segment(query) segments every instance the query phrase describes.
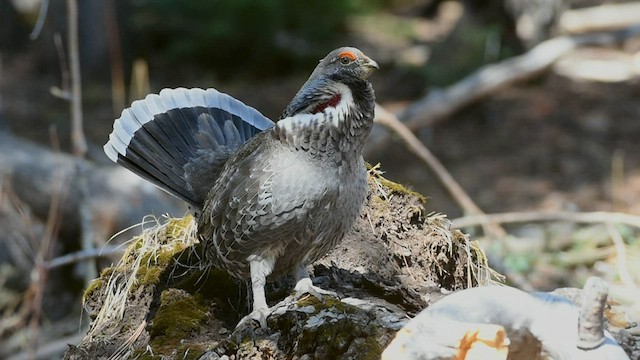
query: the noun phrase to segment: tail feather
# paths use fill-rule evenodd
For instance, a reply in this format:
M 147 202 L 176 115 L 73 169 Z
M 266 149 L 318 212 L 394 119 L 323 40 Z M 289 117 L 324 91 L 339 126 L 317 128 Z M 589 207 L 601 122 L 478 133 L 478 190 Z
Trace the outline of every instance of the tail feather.
M 105 152 L 111 160 L 121 165 L 153 183 L 169 193 L 186 201 L 195 207 L 201 207 L 207 192 L 217 177 L 222 165 L 231 154 L 257 133 L 273 126 L 273 122 L 254 109 L 231 97 L 212 89 L 179 89 L 163 89 L 159 94 L 148 95 L 145 99 L 136 101 L 115 121 L 113 131 L 104 147 Z

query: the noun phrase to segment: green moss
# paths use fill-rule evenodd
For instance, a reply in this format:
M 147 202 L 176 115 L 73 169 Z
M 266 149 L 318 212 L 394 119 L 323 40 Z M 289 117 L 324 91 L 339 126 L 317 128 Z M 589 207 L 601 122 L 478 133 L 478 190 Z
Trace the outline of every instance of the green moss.
M 108 278 L 112 275 L 115 269 L 115 267 L 108 267 L 104 269 L 103 269 L 100 274 L 100 278 L 104 278 L 102 279 Z
M 323 301 L 318 300 L 315 296 L 308 295 L 302 298 L 295 303 L 300 307 L 313 306 L 316 308 L 315 314 L 324 309 L 334 309 L 340 312 L 345 313 L 354 313 L 358 311 L 356 307 L 342 302 L 338 299 L 328 296 L 324 297 Z
M 325 305 L 326 303 L 326 309 L 333 308 L 343 313 L 356 313 L 359 309 L 343 302 L 338 299 L 331 297 L 325 297 L 324 302 Z
M 206 351 L 206 345 L 202 344 L 181 344 L 176 351 L 176 355 L 174 359 L 179 360 L 195 360 L 199 359 L 202 354 Z
M 360 354 L 359 359 L 366 360 L 375 360 L 380 359 L 383 351 L 383 348 L 375 338 L 374 336 L 371 336 L 364 338 L 364 341 L 358 343 L 354 342 L 356 345 L 356 353 Z
M 161 303 L 151 325 L 150 332 L 151 339 L 150 344 L 155 353 L 166 354 L 170 354 L 180 346 L 182 340 L 188 339 L 191 334 L 199 329 L 207 318 L 208 310 L 208 306 L 199 294 L 193 296 L 181 290 L 173 289 L 167 289 L 161 293 Z
M 174 238 L 176 237 L 180 237 L 183 232 L 190 226 L 193 219 L 192 215 L 188 215 L 182 218 L 172 218 L 168 220 L 166 234 L 170 237 Z
M 380 170 L 380 164 L 372 165 L 365 162 L 366 167 L 369 175 L 371 179 L 377 182 L 388 189 L 392 193 L 411 196 L 416 197 L 422 204 L 426 204 L 426 199 L 423 195 L 408 188 L 402 185 L 389 180 L 383 177 L 382 175 L 384 172 Z
M 380 182 L 384 186 L 388 188 L 393 193 L 404 195 L 413 196 L 417 198 L 422 204 L 426 204 L 426 199 L 423 195 L 408 188 L 402 185 L 389 180 L 383 177 L 378 175 L 375 179 Z
M 153 355 L 148 351 L 146 349 L 144 350 L 141 349 L 134 352 L 131 357 L 132 359 L 141 360 L 162 360 L 163 358 L 162 356 L 158 355 Z
M 92 280 L 87 287 L 84 292 L 82 298 L 83 303 L 89 298 L 97 291 L 101 289 L 104 285 L 105 283 L 103 279 L 102 278 L 98 278 L 93 280 Z
M 161 250 L 155 253 L 151 252 L 151 251 L 144 254 L 137 272 L 137 286 L 154 284 L 158 282 L 163 272 L 171 262 L 175 254 L 174 250 Z
M 319 350 L 321 354 L 329 358 L 336 358 L 345 353 L 349 344 L 354 340 L 354 334 L 359 332 L 355 324 L 348 320 L 343 319 L 336 321 L 326 322 L 319 326 L 315 331 L 302 333 L 302 337 L 300 338 L 298 347 L 303 352 L 315 351 Z M 319 344 L 323 349 L 315 349 Z
M 379 359 L 382 353 L 382 347 L 377 340 L 378 326 L 371 325 L 361 328 L 347 317 L 345 318 L 334 318 L 319 325 L 315 330 L 302 333 L 297 345 L 299 353 L 313 352 L 317 351 L 327 358 L 337 358 L 357 354 L 359 359 Z M 297 306 L 315 306 L 317 312 L 328 308 L 332 313 L 347 313 L 354 314 L 363 311 L 357 307 L 344 303 L 337 299 L 327 296 L 322 303 L 314 297 L 310 296 L 298 301 Z
M 344 303 L 338 299 L 330 296 L 325 296 L 322 301 L 319 300 L 314 296 L 309 295 L 302 298 L 296 303 L 299 307 L 312 306 L 317 310 L 313 313 L 315 314 L 319 313 L 322 310 L 327 310 L 331 309 L 345 314 L 353 314 L 359 311 L 357 307 Z
M 143 285 L 155 284 L 155 283 L 159 282 L 162 273 L 164 269 L 158 266 L 147 266 L 141 265 L 141 267 L 139 268 L 137 277 L 139 281 L 137 282 L 138 286 Z
M 164 271 L 172 262 L 175 256 L 187 248 L 186 243 L 179 241 L 172 241 L 173 239 L 182 237 L 186 228 L 192 220 L 191 216 L 177 219 L 170 219 L 164 233 L 160 235 L 169 246 L 164 246 L 154 251 L 149 251 L 143 254 L 137 274 L 137 286 L 150 285 L 157 283 L 160 279 Z
M 321 303 L 316 297 L 312 296 L 306 296 L 301 298 L 295 303 L 300 307 L 313 306 L 317 308 L 322 305 L 322 301 Z

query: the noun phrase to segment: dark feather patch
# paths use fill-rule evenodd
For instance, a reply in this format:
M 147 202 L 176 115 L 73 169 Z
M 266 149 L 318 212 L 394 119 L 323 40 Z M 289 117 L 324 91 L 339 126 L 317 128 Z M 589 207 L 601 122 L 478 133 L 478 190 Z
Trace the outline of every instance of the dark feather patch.
M 126 155 L 119 154 L 118 163 L 176 196 L 185 200 L 193 206 L 200 207 L 219 172 L 229 156 L 251 137 L 261 131 L 236 116 L 223 110 L 199 107 L 175 109 L 154 116 L 152 121 L 147 122 L 134 133 L 127 147 Z M 206 180 L 211 183 L 203 184 L 197 182 Z

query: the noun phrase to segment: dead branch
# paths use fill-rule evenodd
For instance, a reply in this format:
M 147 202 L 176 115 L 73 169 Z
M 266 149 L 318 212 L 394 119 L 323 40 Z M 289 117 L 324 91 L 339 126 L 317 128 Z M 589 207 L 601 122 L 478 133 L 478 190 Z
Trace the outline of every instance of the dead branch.
M 386 127 L 401 138 L 409 150 L 421 159 L 436 175 L 444 187 L 448 190 L 452 197 L 463 210 L 467 214 L 475 214 L 479 215 L 484 213 L 464 190 L 443 165 L 401 121 L 392 113 L 388 111 L 378 104 L 376 104 L 376 122 Z M 497 238 L 501 238 L 506 236 L 506 232 L 499 225 L 488 223 L 483 223 L 483 228 L 486 235 Z
M 121 255 L 124 251 L 123 247 L 117 246 L 105 246 L 107 247 L 83 250 L 67 254 L 51 259 L 46 265 L 48 269 L 50 269 L 75 263 L 77 263 L 89 259 L 94 259 L 100 257 L 109 257 L 113 255 Z
M 569 10 L 563 13 L 560 18 L 558 24 L 561 31 L 566 33 L 573 34 L 598 31 L 602 31 L 627 27 L 640 24 L 640 3 L 636 2 L 629 3 L 609 4 L 605 4 L 593 7 Z
M 42 0 L 40 3 L 40 8 L 37 20 L 32 31 L 28 37 L 32 40 L 36 40 L 40 34 L 44 26 L 45 21 L 47 14 L 49 6 L 49 0 Z
M 40 333 L 40 324 L 45 288 L 49 274 L 49 270 L 46 264 L 51 255 L 51 250 L 54 242 L 57 236 L 59 227 L 62 220 L 60 216 L 61 213 L 60 208 L 66 197 L 68 192 L 66 188 L 67 184 L 65 182 L 61 182 L 57 185 L 58 189 L 50 204 L 45 233 L 39 245 L 30 278 L 31 282 L 24 301 L 21 306 L 27 307 L 30 316 L 29 323 L 30 332 L 29 345 L 29 350 L 33 359 L 38 346 L 38 341 Z
M 452 220 L 453 225 L 459 228 L 474 226 L 490 222 L 495 222 L 503 224 L 508 223 L 540 222 L 561 221 L 565 221 L 578 223 L 605 224 L 620 224 L 640 228 L 640 217 L 628 214 L 612 212 L 586 212 L 582 213 L 570 212 L 539 212 L 534 211 L 530 212 L 514 212 L 478 215 L 466 216 Z
M 462 80 L 442 90 L 433 90 L 426 96 L 411 104 L 397 116 L 404 123 L 413 131 L 419 128 L 433 125 L 445 119 L 460 109 L 514 83 L 529 79 L 544 71 L 562 56 L 579 47 L 590 45 L 610 45 L 640 34 L 640 26 L 633 26 L 621 30 L 593 33 L 582 35 L 557 37 L 541 43 L 524 54 L 498 63 L 484 66 Z

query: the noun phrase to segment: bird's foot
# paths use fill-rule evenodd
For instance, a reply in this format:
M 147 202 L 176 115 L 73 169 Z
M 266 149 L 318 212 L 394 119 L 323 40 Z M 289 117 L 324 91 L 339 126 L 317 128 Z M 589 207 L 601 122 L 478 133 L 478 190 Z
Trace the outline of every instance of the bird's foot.
M 251 326 L 250 322 L 254 321 L 258 322 L 262 330 L 267 330 L 267 318 L 272 312 L 272 308 L 258 308 L 260 309 L 255 309 L 250 313 L 241 319 L 236 326 L 236 330 L 237 329 L 243 326 Z
M 312 295 L 320 301 L 323 301 L 323 296 L 329 296 L 338 298 L 338 294 L 332 291 L 325 290 L 319 287 L 314 286 L 310 278 L 306 277 L 299 280 L 296 284 L 294 290 L 295 294 L 291 296 L 294 301 L 297 301 L 301 298 L 306 294 Z

